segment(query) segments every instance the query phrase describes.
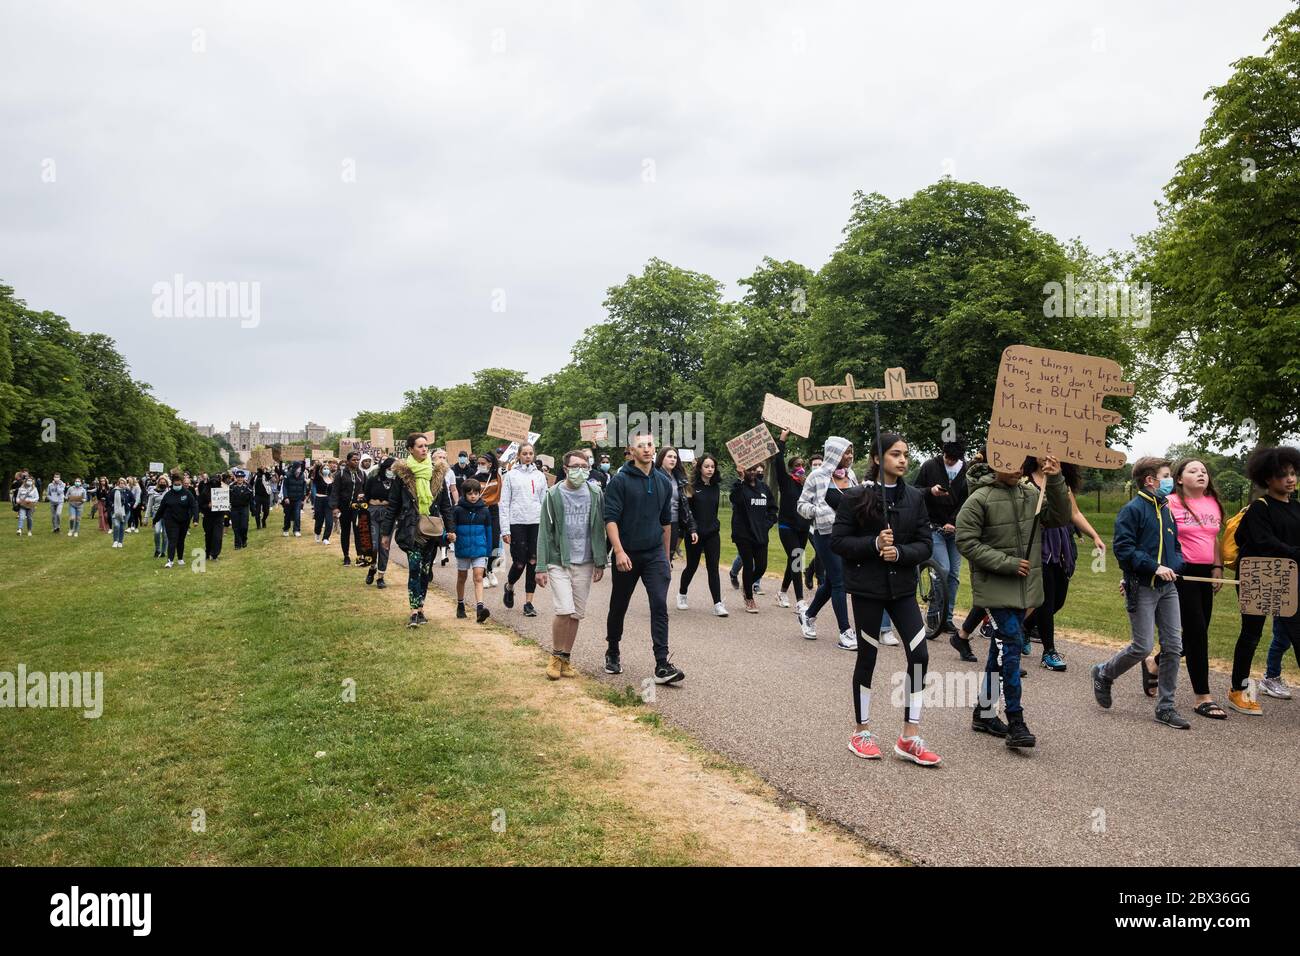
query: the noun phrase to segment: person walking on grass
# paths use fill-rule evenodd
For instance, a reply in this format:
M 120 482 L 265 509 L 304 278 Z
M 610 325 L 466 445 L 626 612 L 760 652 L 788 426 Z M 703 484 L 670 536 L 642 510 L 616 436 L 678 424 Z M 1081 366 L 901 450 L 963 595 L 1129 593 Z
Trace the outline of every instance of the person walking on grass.
M 284 508 L 283 537 L 289 537 L 291 524 L 294 537 L 301 537 L 301 513 L 304 500 L 308 493 L 308 482 L 304 472 L 304 463 L 296 460 L 288 468 L 281 489 L 283 510 Z
M 217 490 L 225 490 L 222 474 L 200 480 L 196 493 L 203 525 L 205 556 L 206 560 L 217 561 L 223 548 L 226 511 L 212 509 L 212 491 Z
M 116 485 L 110 492 L 107 506 L 111 520 L 113 548 L 124 548 L 124 538 L 128 516 L 133 503 L 133 499 L 125 477 L 119 477 Z
M 52 533 L 59 534 L 61 530 L 61 517 L 66 496 L 67 486 L 61 479 L 60 474 L 56 472 L 45 490 L 46 499 L 50 506 L 50 513 L 52 525 Z
M 79 537 L 79 532 L 82 512 L 88 496 L 88 490 L 78 476 L 67 490 L 66 499 L 69 515 L 68 536 Z
M 237 469 L 233 474 L 233 479 L 229 489 L 229 516 L 233 534 L 235 549 L 243 549 L 247 547 L 248 530 L 250 513 L 253 505 L 254 491 L 247 481 L 247 472 Z
M 601 580 L 607 562 L 607 536 L 603 517 L 604 493 L 598 486 L 588 481 L 591 469 L 586 454 L 579 448 L 566 453 L 563 460 L 564 478 L 551 487 L 544 497 L 539 518 L 537 584 L 550 589 L 555 617 L 552 626 L 552 654 L 545 675 L 552 680 L 576 676 L 570 657 L 593 583 Z
M 311 501 L 313 513 L 313 533 L 315 542 L 328 546 L 334 527 L 334 515 L 329 505 L 332 486 L 335 479 L 334 473 L 327 462 L 318 462 L 313 467 L 310 474 Z
M 359 453 L 351 450 L 346 457 L 346 462 L 330 486 L 328 506 L 338 527 L 343 558 L 342 566 L 351 566 L 350 539 L 357 528 L 359 510 L 356 506 L 364 494 L 365 477 L 359 466 Z M 359 539 L 357 543 L 358 560 L 363 559 Z
M 405 440 L 410 456 L 394 465 L 394 493 L 390 498 L 390 509 L 394 517 L 394 538 L 406 554 L 408 567 L 408 598 L 411 612 L 407 627 L 414 628 L 428 622 L 423 611 L 438 545 L 453 522 L 450 500 L 444 481 L 445 462 L 434 462 L 431 457 L 426 434 L 412 431 Z
M 525 443 L 519 447 L 515 464 L 502 478 L 499 503 L 500 522 L 503 542 L 509 547 L 512 562 L 503 591 L 502 602 L 506 608 L 513 608 L 515 601 L 514 588 L 521 576 L 525 579 L 524 617 L 536 617 L 533 603 L 536 587 L 535 575 L 538 558 L 538 528 L 542 500 L 548 489 L 547 477 L 536 467 L 534 445 Z
M 155 521 L 160 506 L 168 490 L 169 486 L 166 479 L 160 476 L 157 480 L 157 484 L 150 488 L 146 501 L 145 516 L 152 527 L 155 545 L 154 558 L 166 557 L 167 541 L 165 525 L 160 521 Z
M 389 504 L 393 496 L 395 477 L 394 467 L 396 459 L 391 456 L 385 458 L 366 482 L 365 494 L 367 499 L 376 560 L 367 573 L 366 584 L 374 583 L 379 590 L 387 587 L 384 578 L 389 559 L 391 538 L 393 531 L 393 515 Z
M 40 499 L 40 493 L 36 486 L 34 478 L 28 475 L 22 479 L 22 483 L 14 494 L 14 503 L 16 507 L 18 516 L 18 524 L 17 535 L 22 536 L 25 528 L 28 536 L 32 536 L 35 511 Z
M 256 529 L 265 529 L 272 499 L 274 495 L 274 478 L 262 467 L 258 467 L 252 481 L 253 495 L 253 516 Z
M 1008 748 L 1028 748 L 1036 745 L 1036 736 L 1030 732 L 1024 718 L 1021 682 L 1021 659 L 1026 611 L 1045 603 L 1042 564 L 1043 549 L 1037 538 L 1038 530 L 1067 527 L 1071 517 L 1070 501 L 1059 460 L 1046 455 L 1039 464 L 1045 485 L 1041 490 L 1022 480 L 1022 469 L 998 473 L 982 461 L 970 467 L 968 474 L 969 495 L 956 516 L 956 540 L 958 551 L 969 562 L 973 604 L 987 609 L 994 626 L 977 705 L 972 716 L 972 730 L 1003 738 Z M 997 717 L 999 695 L 1005 699 L 1006 724 Z M 1041 496 L 1042 511 L 1034 517 Z
M 1175 695 L 1182 644 L 1181 610 L 1175 581 L 1185 566 L 1176 525 L 1167 502 L 1174 486 L 1169 459 L 1145 456 L 1133 464 L 1133 480 L 1138 493 L 1116 515 L 1113 549 L 1123 574 L 1123 586 L 1132 634 L 1130 646 L 1092 669 L 1093 695 L 1101 707 L 1110 708 L 1112 701 L 1111 687 L 1115 679 L 1134 666 L 1140 666 L 1153 649 L 1157 629 L 1161 647 L 1155 720 L 1169 727 L 1186 730 L 1192 725 L 1175 710 Z
M 722 599 L 719 574 L 720 534 L 719 511 L 721 480 L 716 457 L 706 452 L 695 462 L 691 482 L 687 487 L 685 502 L 692 514 L 695 530 L 695 538 L 687 538 L 685 543 L 686 563 L 680 579 L 677 600 L 677 609 L 689 609 L 688 596 L 689 587 L 703 557 L 715 616 L 728 617 L 728 612 Z
M 1247 461 L 1246 472 L 1253 485 L 1265 489 L 1265 495 L 1253 501 L 1240 520 L 1235 538 L 1240 558 L 1253 557 L 1287 558 L 1300 563 L 1300 503 L 1294 500 L 1300 468 L 1300 449 L 1283 446 L 1256 448 Z M 1261 636 L 1265 619 L 1264 615 L 1242 615 L 1240 632 L 1234 651 L 1229 706 L 1235 711 L 1250 716 L 1262 716 L 1262 707 L 1249 691 L 1251 664 Z M 1273 678 L 1266 669 L 1266 683 L 1261 685 L 1270 696 L 1288 700 L 1290 692 L 1280 678 L 1281 658 L 1287 644 L 1294 647 L 1300 642 L 1300 612 L 1284 618 L 1274 617 L 1275 626 L 1281 624 L 1284 641 L 1273 640 L 1278 649 L 1275 657 L 1270 647 L 1268 667 L 1277 669 Z
M 771 490 L 764 481 L 765 467 L 760 464 L 746 469 L 742 477 L 735 480 L 730 491 L 731 517 L 731 537 L 742 560 L 742 577 L 745 612 L 757 614 L 758 610 L 754 597 L 756 584 L 766 571 L 769 533 L 772 526 L 777 523 L 778 511 Z
M 638 582 L 645 586 L 650 610 L 652 643 L 655 660 L 654 683 L 669 685 L 680 683 L 686 674 L 670 661 L 668 634 L 667 593 L 670 578 L 669 553 L 671 538 L 671 482 L 665 474 L 655 467 L 655 446 L 653 436 L 640 434 L 633 436 L 628 448 L 629 459 L 609 482 L 604 498 L 604 520 L 613 555 L 612 586 L 607 621 L 605 672 L 611 674 L 622 673 L 620 647 L 628 605 Z
M 180 474 L 173 472 L 170 477 L 170 486 L 157 508 L 153 521 L 164 525 L 166 536 L 167 558 L 165 568 L 173 568 L 173 563 L 184 566 L 185 542 L 190 526 L 199 524 L 199 513 L 197 497 Z
M 457 601 L 456 618 L 466 619 L 465 592 L 467 578 L 472 574 L 476 608 L 476 623 L 486 623 L 491 614 L 482 601 L 487 563 L 493 548 L 493 521 L 489 508 L 482 500 L 482 484 L 475 478 L 467 478 L 461 481 L 460 500 L 452 510 L 452 521 L 449 526 L 457 563 Z

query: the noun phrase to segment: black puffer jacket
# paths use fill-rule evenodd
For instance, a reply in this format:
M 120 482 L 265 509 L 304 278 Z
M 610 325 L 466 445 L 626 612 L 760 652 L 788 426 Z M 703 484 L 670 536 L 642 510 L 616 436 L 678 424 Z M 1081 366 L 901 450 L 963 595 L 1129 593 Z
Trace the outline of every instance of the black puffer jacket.
M 738 478 L 730 490 L 730 500 L 732 507 L 731 536 L 733 541 L 742 540 L 758 544 L 767 544 L 770 528 L 777 523 L 778 513 L 771 490 L 764 481 L 757 481 L 752 485 Z
M 845 588 L 849 593 L 879 600 L 888 600 L 914 594 L 917 586 L 917 567 L 930 558 L 932 549 L 928 512 L 921 492 L 899 481 L 901 495 L 896 504 L 888 509 L 889 523 L 893 530 L 895 546 L 899 552 L 898 562 L 883 561 L 876 547 L 876 536 L 887 525 L 883 517 L 870 516 L 864 523 L 859 516 L 859 505 L 869 489 L 883 494 L 883 487 L 864 485 L 846 490 L 837 509 L 831 537 L 831 549 L 843 558 Z
M 396 477 L 390 490 L 389 511 L 394 520 L 395 540 L 405 553 L 420 549 L 422 543 L 418 533 L 419 518 L 415 478 L 406 462 L 401 460 L 394 465 Z M 434 495 L 428 514 L 442 517 L 445 532 L 454 530 L 452 507 L 449 493 L 444 481 L 447 467 L 444 462 L 434 461 L 430 487 Z

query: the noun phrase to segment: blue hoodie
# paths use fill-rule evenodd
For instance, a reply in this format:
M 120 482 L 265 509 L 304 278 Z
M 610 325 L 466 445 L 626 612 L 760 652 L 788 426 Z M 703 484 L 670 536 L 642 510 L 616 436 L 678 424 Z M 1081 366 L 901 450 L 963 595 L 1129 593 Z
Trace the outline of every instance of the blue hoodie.
M 611 478 L 605 491 L 604 508 L 604 521 L 617 523 L 622 550 L 628 553 L 644 552 L 663 547 L 663 527 L 671 524 L 672 485 L 668 476 L 659 469 L 652 467 L 649 476 L 642 471 L 630 460 Z
M 1158 582 L 1155 576 L 1157 568 L 1162 565 L 1181 574 L 1184 563 L 1175 523 L 1167 504 L 1167 497 L 1163 494 L 1140 491 L 1120 511 L 1116 517 L 1114 528 L 1113 546 L 1115 557 L 1127 576 L 1134 576 L 1147 586 L 1155 587 Z

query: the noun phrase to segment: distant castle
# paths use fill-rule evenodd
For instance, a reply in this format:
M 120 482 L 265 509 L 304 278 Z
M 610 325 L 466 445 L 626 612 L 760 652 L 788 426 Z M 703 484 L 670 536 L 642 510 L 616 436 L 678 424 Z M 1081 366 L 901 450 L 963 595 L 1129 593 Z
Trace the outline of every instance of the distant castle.
M 304 429 L 297 431 L 263 431 L 259 422 L 252 422 L 246 429 L 237 421 L 232 421 L 225 437 L 242 462 L 247 460 L 248 453 L 258 446 L 285 445 L 319 445 L 325 441 L 328 431 L 327 426 L 308 421 Z M 221 434 L 211 425 L 200 425 L 192 420 L 189 424 L 201 436 L 211 438 Z

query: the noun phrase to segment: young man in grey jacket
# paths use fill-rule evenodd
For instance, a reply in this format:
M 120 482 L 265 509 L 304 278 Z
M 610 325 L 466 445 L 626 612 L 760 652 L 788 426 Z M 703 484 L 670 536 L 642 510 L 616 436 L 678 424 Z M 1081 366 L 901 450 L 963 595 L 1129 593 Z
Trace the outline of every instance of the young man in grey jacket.
M 61 480 L 60 473 L 55 473 L 51 481 L 46 488 L 46 498 L 50 505 L 52 528 L 53 534 L 58 534 L 61 529 L 61 515 L 66 493 L 66 485 Z

